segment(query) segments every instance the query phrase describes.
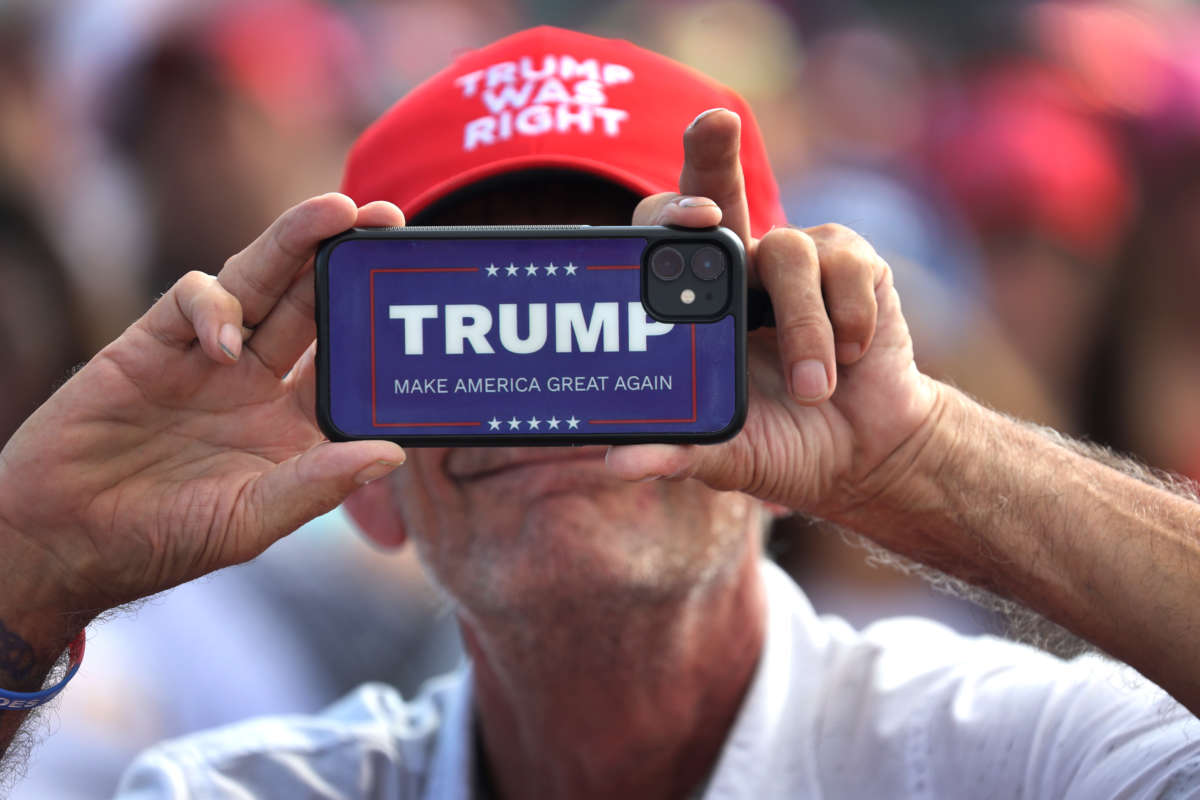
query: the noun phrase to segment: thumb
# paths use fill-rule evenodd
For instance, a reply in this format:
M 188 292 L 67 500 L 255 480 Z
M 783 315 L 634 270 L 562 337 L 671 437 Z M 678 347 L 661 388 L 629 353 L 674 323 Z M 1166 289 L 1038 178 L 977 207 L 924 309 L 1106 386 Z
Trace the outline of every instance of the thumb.
M 323 442 L 267 471 L 259 478 L 243 512 L 245 519 L 256 522 L 256 529 L 249 536 L 258 540 L 249 546 L 257 546 L 259 552 L 312 519 L 335 508 L 351 493 L 365 484 L 386 476 L 405 461 L 406 455 L 397 444 L 381 441 L 356 441 L 340 443 Z
M 611 447 L 606 456 L 606 466 L 615 477 L 631 481 L 646 481 L 659 479 L 678 480 L 694 478 L 719 491 L 743 491 L 762 500 L 773 514 L 782 515 L 792 510 L 785 497 L 775 496 L 762 481 L 763 471 L 746 458 L 746 448 L 740 444 L 741 436 L 727 442 L 714 445 L 640 445 Z
M 726 470 L 716 468 L 725 460 L 720 456 L 726 445 L 701 446 L 693 445 L 634 445 L 611 447 L 606 456 L 606 464 L 610 472 L 617 477 L 631 481 L 642 481 L 664 478 L 674 480 L 696 478 L 718 489 L 740 488 Z

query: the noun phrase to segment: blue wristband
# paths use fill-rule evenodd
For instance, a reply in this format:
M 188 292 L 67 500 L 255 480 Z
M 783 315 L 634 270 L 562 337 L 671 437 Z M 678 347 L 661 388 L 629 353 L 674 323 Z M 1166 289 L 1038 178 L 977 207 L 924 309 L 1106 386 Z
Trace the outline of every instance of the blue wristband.
M 83 657 L 86 642 L 85 633 L 82 629 L 69 646 L 69 670 L 62 680 L 55 685 L 37 692 L 17 692 L 0 689 L 0 711 L 11 710 L 28 710 L 44 704 L 53 699 L 67 684 L 77 672 Z

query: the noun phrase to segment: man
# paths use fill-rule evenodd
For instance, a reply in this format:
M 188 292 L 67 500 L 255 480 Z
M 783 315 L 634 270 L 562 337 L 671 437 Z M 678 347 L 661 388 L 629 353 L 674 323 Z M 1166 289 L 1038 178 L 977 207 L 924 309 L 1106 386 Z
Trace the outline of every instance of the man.
M 472 666 L 409 705 L 384 687 L 367 687 L 318 719 L 267 720 L 163 746 L 144 757 L 124 780 L 125 796 L 384 797 L 1050 797 L 1189 796 L 1199 790 L 1200 726 L 1183 707 L 1138 680 L 1118 681 L 1099 660 L 1065 663 L 1006 642 L 968 640 L 916 620 L 884 624 L 862 634 L 818 618 L 785 576 L 760 560 L 763 504 L 815 514 L 867 535 L 892 549 L 1026 603 L 1130 663 L 1194 711 L 1200 707 L 1193 596 L 1200 570 L 1200 506 L 1079 454 L 1079 448 L 997 416 L 917 372 L 889 268 L 860 237 L 841 227 L 768 229 L 778 214 L 755 126 L 739 100 L 680 66 L 626 44 L 539 28 L 470 54 L 417 90 L 365 134 L 349 162 L 346 196 L 326 195 L 296 206 L 213 277 L 192 272 L 43 406 L 5 447 L 0 465 L 0 540 L 11 564 L 0 597 L 6 645 L 0 688 L 35 690 L 63 649 L 96 612 L 253 556 L 306 519 L 344 500 L 369 536 L 386 545 L 413 538 L 434 575 L 454 599 Z M 352 225 L 402 225 L 391 197 L 424 219 L 577 222 L 567 203 L 664 189 L 676 114 L 693 102 L 740 109 L 703 112 L 685 131 L 680 194 L 658 191 L 636 205 L 635 224 L 727 225 L 747 241 L 753 279 L 771 294 L 778 325 L 752 341 L 750 415 L 740 436 L 713 447 L 413 450 L 382 442 L 324 443 L 313 423 L 311 254 L 319 240 Z M 11 710 L 0 718 L 9 737 L 21 719 Z M 579 174 L 548 184 L 545 168 Z

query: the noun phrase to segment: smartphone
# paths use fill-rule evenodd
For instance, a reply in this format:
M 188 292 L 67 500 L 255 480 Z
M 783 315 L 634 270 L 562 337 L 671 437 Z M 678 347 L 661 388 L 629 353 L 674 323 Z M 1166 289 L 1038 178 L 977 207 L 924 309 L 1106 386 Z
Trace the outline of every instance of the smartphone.
M 317 311 L 317 417 L 330 440 L 389 439 L 406 446 L 565 445 L 649 443 L 712 443 L 734 436 L 746 417 L 746 285 L 744 249 L 738 236 L 723 228 L 547 226 L 356 228 L 322 242 L 315 260 Z

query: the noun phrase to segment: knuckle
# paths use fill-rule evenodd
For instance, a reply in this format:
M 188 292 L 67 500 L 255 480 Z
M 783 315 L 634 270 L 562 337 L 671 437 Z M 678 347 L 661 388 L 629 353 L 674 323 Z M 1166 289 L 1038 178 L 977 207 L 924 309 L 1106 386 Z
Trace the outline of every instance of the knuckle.
M 785 342 L 800 343 L 818 341 L 828 336 L 831 331 L 829 320 L 822 315 L 810 314 L 800 314 L 788 318 L 779 323 L 778 330 L 779 334 Z
M 808 230 L 818 244 L 823 259 L 836 267 L 862 267 L 869 268 L 877 255 L 872 245 L 859 232 L 839 223 L 826 223 Z
M 850 244 L 849 249 L 859 263 L 862 268 L 868 271 L 873 271 L 875 266 L 875 261 L 880 258 L 872 245 L 863 237 L 855 234 L 856 239 Z
M 831 243 L 839 243 L 852 241 L 861 238 L 858 233 L 843 224 L 835 222 L 827 222 L 808 229 L 813 238 L 824 240 Z
M 191 318 L 202 315 L 206 307 L 210 302 L 208 298 L 208 289 L 212 281 L 212 277 L 198 270 L 193 270 L 186 273 L 177 280 L 172 292 L 178 307 L 185 316 Z
M 271 288 L 265 279 L 259 274 L 253 270 L 243 270 L 240 274 L 241 281 L 244 286 L 252 292 L 260 297 L 269 299 L 273 296 Z
M 870 327 L 874 309 L 866 303 L 850 301 L 839 303 L 830 307 L 829 314 L 834 327 L 843 330 L 861 331 Z
M 299 259 L 307 255 L 295 240 L 301 238 L 300 234 L 311 226 L 318 213 L 312 199 L 303 202 L 282 215 L 268 229 L 268 242 L 284 259 Z
M 300 287 L 294 286 L 293 289 L 288 291 L 284 296 L 284 300 L 290 305 L 297 310 L 301 317 L 306 319 L 314 316 L 316 311 L 315 296 L 313 292 L 305 290 L 305 287 Z
M 882 258 L 878 258 L 878 276 L 875 282 L 876 287 L 880 287 L 891 288 L 894 284 L 894 271 L 890 264 Z
M 176 285 L 177 289 L 190 294 L 197 292 L 205 288 L 213 277 L 199 270 L 190 270 L 183 275 L 177 280 Z
M 807 233 L 799 229 L 790 227 L 778 227 L 767 232 L 759 242 L 759 259 L 767 270 L 784 269 L 793 270 L 799 267 L 814 267 L 818 264 L 816 243 Z
M 822 268 L 825 275 L 845 290 L 869 287 L 873 285 L 876 268 L 877 257 L 873 249 L 863 240 L 847 242 L 843 245 L 822 248 Z
M 221 288 L 218 284 L 214 291 L 213 296 L 214 301 L 220 311 L 226 316 L 240 318 L 242 311 L 241 304 L 236 297 L 222 287 Z
M 193 272 L 186 276 L 187 288 L 182 295 L 183 302 L 190 316 L 199 323 L 215 319 L 219 321 L 231 318 L 239 318 L 241 314 L 241 303 L 212 276 L 201 272 Z
M 775 227 L 762 236 L 759 243 L 759 248 L 776 248 L 789 239 L 788 233 L 796 229 L 784 227 Z
M 246 251 L 243 250 L 228 257 L 223 264 L 221 272 L 222 277 L 237 270 L 238 266 L 243 254 Z

